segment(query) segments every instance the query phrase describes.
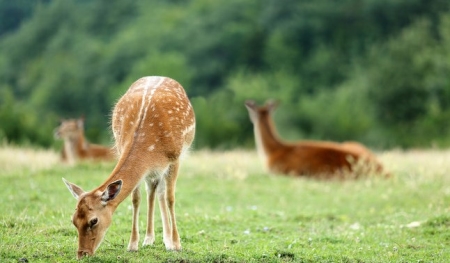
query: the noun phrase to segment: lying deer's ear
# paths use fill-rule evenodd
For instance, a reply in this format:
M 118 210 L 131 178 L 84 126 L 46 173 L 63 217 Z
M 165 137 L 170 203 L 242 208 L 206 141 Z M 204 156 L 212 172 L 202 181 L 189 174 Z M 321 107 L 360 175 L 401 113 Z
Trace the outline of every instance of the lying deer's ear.
M 63 178 L 62 179 L 63 181 L 73 196 L 77 199 L 78 199 L 80 195 L 84 194 L 85 192 L 82 188 L 76 185 L 69 182 Z
M 248 100 L 245 102 L 245 106 L 249 109 L 254 109 L 256 106 L 256 102 L 252 100 Z
M 108 185 L 107 189 L 103 192 L 101 199 L 104 202 L 108 202 L 114 199 L 120 192 L 122 184 L 122 180 L 118 180 Z
M 268 106 L 269 111 L 273 111 L 274 110 L 278 107 L 279 103 L 279 101 L 272 99 L 268 100 L 266 103 L 267 108 Z

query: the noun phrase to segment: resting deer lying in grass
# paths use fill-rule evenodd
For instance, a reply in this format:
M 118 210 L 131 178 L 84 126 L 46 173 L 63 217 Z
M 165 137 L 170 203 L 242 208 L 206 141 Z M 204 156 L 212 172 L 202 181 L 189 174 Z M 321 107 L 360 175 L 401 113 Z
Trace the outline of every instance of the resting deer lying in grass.
M 118 163 L 108 178 L 100 186 L 89 192 L 85 192 L 79 187 L 63 179 L 66 185 L 72 194 L 78 201 L 72 220 L 78 231 L 78 258 L 93 254 L 99 246 L 111 222 L 113 214 L 117 207 L 127 196 L 132 195 L 133 213 L 131 237 L 128 246 L 128 251 L 137 251 L 139 239 L 138 218 L 140 199 L 140 184 L 144 181 L 146 185 L 148 205 L 147 224 L 146 236 L 142 245 L 153 245 L 155 237 L 153 222 L 154 200 L 156 195 L 159 201 L 163 230 L 163 241 L 167 250 L 181 250 L 181 245 L 176 223 L 174 206 L 175 202 L 175 189 L 181 155 L 187 151 L 193 141 L 195 132 L 195 118 L 193 109 L 187 96 L 181 85 L 174 80 L 164 77 L 144 77 L 133 83 L 114 108 L 112 118 L 112 128 L 119 157 Z
M 373 154 L 364 146 L 356 142 L 336 143 L 332 142 L 312 141 L 303 141 L 292 143 L 284 142 L 279 138 L 272 120 L 271 114 L 277 106 L 274 102 L 270 101 L 260 108 L 252 101 L 247 101 L 245 104 L 249 112 L 250 118 L 254 126 L 255 140 L 258 153 L 265 163 L 271 172 L 292 175 L 318 177 L 324 178 L 333 177 L 343 177 L 351 173 L 354 177 L 360 173 L 375 172 L 382 173 L 382 167 Z
M 58 139 L 62 139 L 64 142 L 63 148 L 61 153 L 61 157 L 64 162 L 67 162 L 72 164 L 79 160 L 87 159 L 100 160 L 104 160 L 109 161 L 115 159 L 115 155 L 113 149 L 101 145 L 93 144 L 89 143 L 86 139 L 84 135 L 84 118 L 77 119 L 72 119 L 62 120 L 60 125 L 56 128 L 54 133 L 54 137 Z

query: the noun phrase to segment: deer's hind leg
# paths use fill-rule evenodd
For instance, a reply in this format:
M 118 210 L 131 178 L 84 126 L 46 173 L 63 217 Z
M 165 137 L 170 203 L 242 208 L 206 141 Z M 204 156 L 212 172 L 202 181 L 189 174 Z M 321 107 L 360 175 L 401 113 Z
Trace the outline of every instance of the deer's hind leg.
M 165 177 L 165 195 L 163 199 L 164 200 L 160 200 L 160 204 L 164 203 L 167 207 L 168 211 L 166 211 L 167 224 L 168 224 L 167 228 L 165 232 L 165 241 L 166 249 L 171 250 L 181 250 L 181 245 L 176 223 L 175 208 L 175 194 L 176 184 L 178 173 L 179 163 L 177 162 L 170 165 L 169 169 Z

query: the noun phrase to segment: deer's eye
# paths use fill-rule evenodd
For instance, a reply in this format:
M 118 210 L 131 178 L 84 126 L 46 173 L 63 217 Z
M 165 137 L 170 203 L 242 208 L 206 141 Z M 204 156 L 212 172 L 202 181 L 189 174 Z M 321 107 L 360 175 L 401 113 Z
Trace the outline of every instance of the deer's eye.
M 90 220 L 89 223 L 89 227 L 91 228 L 95 226 L 98 222 L 98 218 L 94 218 Z

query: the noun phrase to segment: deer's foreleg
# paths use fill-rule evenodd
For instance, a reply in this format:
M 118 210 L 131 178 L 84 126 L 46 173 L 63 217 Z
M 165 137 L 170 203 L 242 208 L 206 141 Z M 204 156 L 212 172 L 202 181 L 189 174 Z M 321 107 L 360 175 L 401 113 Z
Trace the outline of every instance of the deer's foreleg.
M 132 195 L 133 212 L 132 227 L 132 231 L 131 236 L 128 247 L 128 251 L 137 251 L 138 249 L 139 235 L 139 222 L 138 220 L 139 216 L 140 194 L 140 189 L 139 185 L 133 190 Z
M 147 179 L 146 182 L 147 200 L 148 204 L 147 219 L 147 225 L 146 236 L 143 243 L 143 246 L 152 245 L 153 245 L 155 239 L 154 228 L 154 207 L 155 193 L 157 188 L 158 182 L 159 181 L 154 181 L 150 179 Z

